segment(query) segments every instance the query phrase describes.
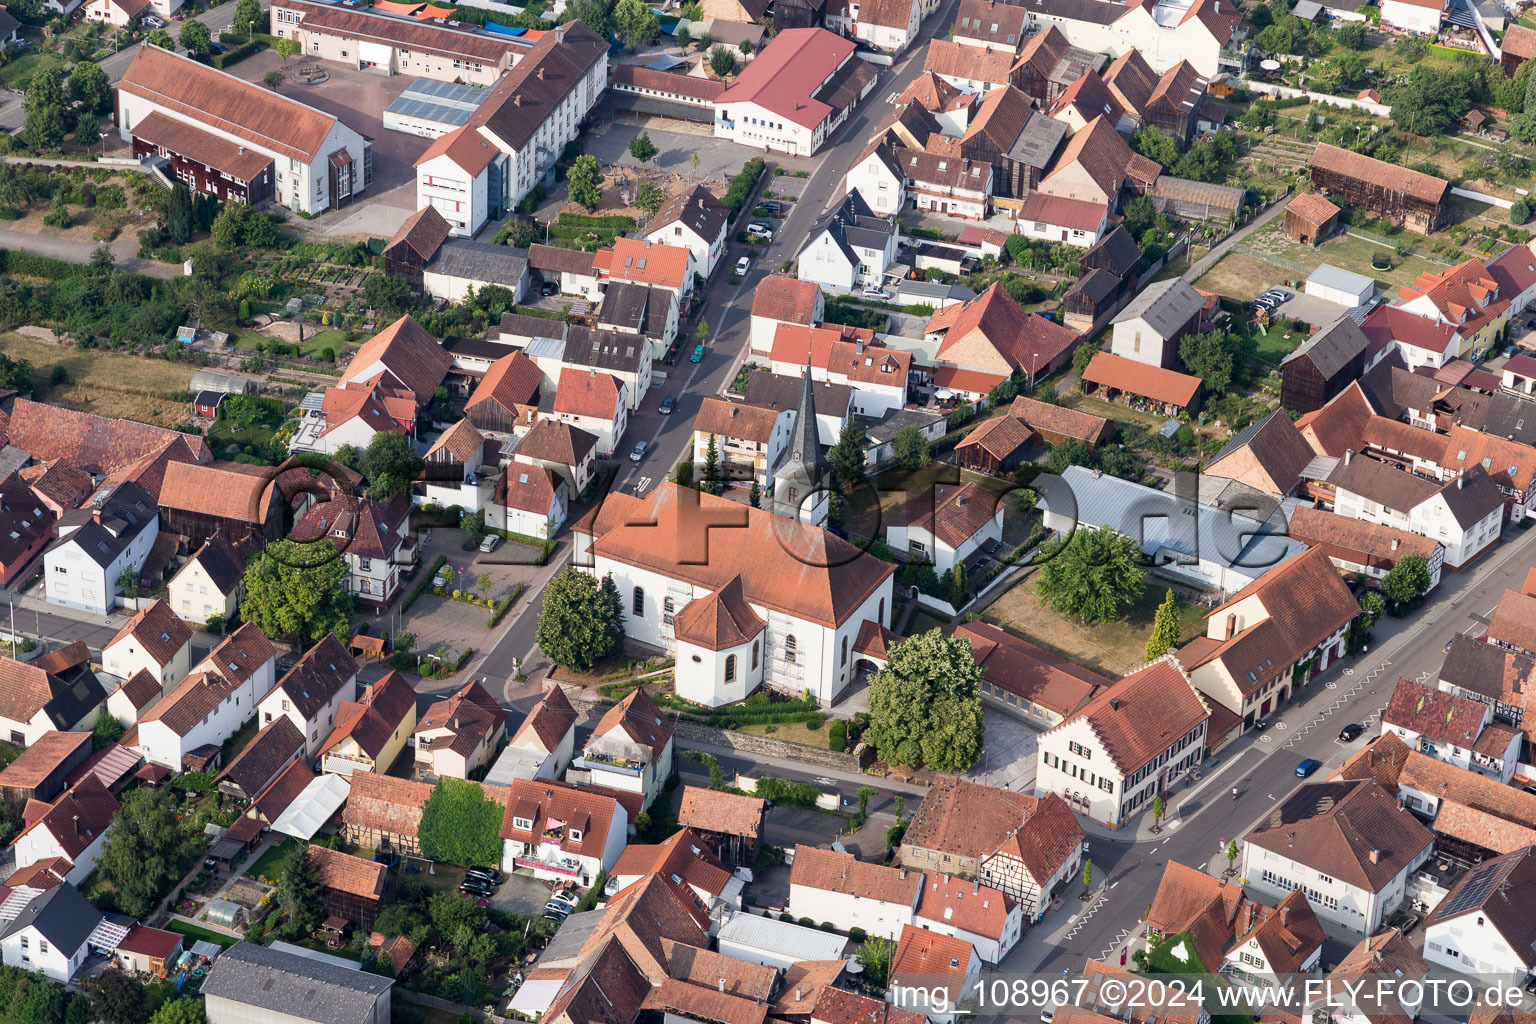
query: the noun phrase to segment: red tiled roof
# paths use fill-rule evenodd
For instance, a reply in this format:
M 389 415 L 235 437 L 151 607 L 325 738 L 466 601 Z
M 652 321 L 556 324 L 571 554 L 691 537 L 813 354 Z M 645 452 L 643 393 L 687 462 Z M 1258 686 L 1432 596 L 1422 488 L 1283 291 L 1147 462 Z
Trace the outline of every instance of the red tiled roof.
M 613 375 L 579 367 L 562 366 L 552 409 L 557 413 L 613 421 L 623 396 L 624 385 Z
M 518 349 L 493 362 L 465 404 L 466 413 L 486 402 L 493 402 L 509 415 L 516 415 L 516 406 L 530 404 L 539 391 L 543 376 L 538 367 L 524 351 Z
M 1062 227 L 1095 233 L 1104 227 L 1109 212 L 1108 207 L 1103 204 L 1034 192 L 1024 201 L 1015 218 L 1020 222 L 1032 222 L 1050 227 Z
M 1098 738 L 1110 760 L 1125 775 L 1132 774 L 1209 718 L 1209 711 L 1205 701 L 1177 660 L 1171 656 L 1165 656 L 1103 689 L 1086 705 L 1062 724 L 1084 721 Z
M 675 616 L 675 635 L 678 640 L 714 651 L 720 651 L 748 643 L 760 635 L 767 625 L 744 599 L 740 575 L 729 580 L 718 590 L 692 600 L 678 610 Z
M 1082 375 L 1083 381 L 1182 408 L 1186 408 L 1193 403 L 1203 383 L 1201 378 L 1146 364 L 1104 350 L 1094 355 Z
M 674 72 L 665 72 L 632 64 L 616 64 L 611 67 L 612 83 L 616 86 L 667 92 L 709 102 L 715 102 L 727 88 L 726 83 L 717 79 L 699 78 Z
M 65 855 L 73 862 L 106 830 L 119 810 L 118 802 L 94 774 L 83 779 L 70 791 L 64 795 L 39 819 L 17 836 L 17 840 L 34 829 L 44 829 L 52 836 Z
M 1002 365 L 1027 373 L 1044 369 L 1080 340 L 1080 335 L 1071 329 L 1034 314 L 1026 314 L 1003 288 L 996 282 L 981 295 L 957 307 L 948 307 L 930 319 L 927 329 L 930 333 L 941 328 L 946 331 L 936 354 L 941 358 L 975 336 L 990 346 Z
M 387 869 L 384 864 L 354 856 L 341 851 L 333 850 L 316 843 L 309 846 L 308 855 L 314 868 L 316 881 L 320 887 L 375 901 L 382 899 L 387 881 Z
M 659 757 L 662 751 L 672 741 L 673 729 L 672 720 L 662 713 L 642 686 L 634 689 L 622 700 L 613 706 L 601 717 L 592 734 L 593 740 L 620 729 L 629 740 L 649 749 L 654 757 Z
M 850 896 L 913 907 L 916 903 L 924 883 L 923 873 L 858 860 L 852 853 L 826 850 L 804 845 L 796 845 L 789 884 Z
M 593 268 L 601 274 L 605 272 L 610 280 L 662 286 L 675 289 L 684 287 L 691 252 L 687 248 L 625 237 L 618 237 L 611 248 L 598 250 L 593 259 Z
M 109 648 L 131 637 L 157 665 L 166 666 L 192 637 L 192 629 L 176 615 L 165 601 L 157 599 L 130 619 L 105 646 Z
M 1470 748 L 1475 744 L 1482 727 L 1486 705 L 1407 679 L 1400 679 L 1382 716 L 1383 725 L 1392 726 L 1427 737 L 1434 741 Z
M 109 476 L 143 458 L 160 451 L 174 442 L 198 461 L 208 461 L 210 455 L 206 442 L 201 438 L 138 422 L 109 418 L 18 398 L 13 403 L 5 429 L 8 443 L 22 449 L 39 461 L 60 460 L 81 470 Z
M 117 950 L 158 959 L 168 959 L 181 947 L 182 936 L 177 933 L 150 927 L 140 924 L 135 924 L 118 944 Z
M 955 635 L 963 637 L 970 643 L 974 659 L 987 669 L 986 682 L 995 687 L 1000 687 L 1064 717 L 1078 710 L 1102 688 L 1112 685 L 1112 681 L 1092 673 L 987 623 L 977 621 L 965 623 L 956 628 Z
M 1294 214 L 1309 224 L 1320 227 L 1338 215 L 1340 211 L 1338 206 L 1316 192 L 1307 192 L 1296 195 L 1286 206 L 1286 214 Z
M 81 748 L 90 746 L 90 732 L 66 732 L 50 730 L 40 736 L 0 772 L 0 788 L 33 790 L 62 764 L 79 754 Z
M 754 103 L 799 125 L 813 129 L 833 114 L 832 108 L 814 95 L 836 70 L 854 54 L 855 44 L 819 27 L 781 30 L 758 56 L 751 61 L 727 90 L 716 99 L 716 105 L 739 102 Z
M 1014 902 L 999 890 L 951 875 L 930 874 L 923 881 L 921 895 L 915 917 L 918 922 L 929 921 L 996 940 L 1002 940 Z
M 759 834 L 766 809 L 766 801 L 761 798 L 706 789 L 694 786 L 684 786 L 678 816 L 678 824 L 706 831 L 719 832 L 756 838 Z
M 562 689 L 557 685 L 551 687 L 534 707 L 513 736 L 514 743 L 531 731 L 548 753 L 556 750 L 569 730 L 579 717 Z
M 355 354 L 342 381 L 347 382 L 358 381 L 363 374 L 373 375 L 375 363 L 381 363 L 398 382 L 414 394 L 418 405 L 424 405 L 432 400 L 435 389 L 440 385 L 452 363 L 452 356 L 410 316 L 406 314 L 364 343 Z
M 1450 186 L 1445 180 L 1395 164 L 1385 162 L 1323 142 L 1316 148 L 1312 157 L 1311 166 L 1396 192 L 1400 192 L 1419 200 L 1437 204 L 1443 202 Z
M 820 294 L 818 286 L 813 282 L 803 281 L 780 274 L 772 274 L 761 281 L 754 291 L 751 315 L 780 321 L 809 325 L 813 322 L 815 309 Z

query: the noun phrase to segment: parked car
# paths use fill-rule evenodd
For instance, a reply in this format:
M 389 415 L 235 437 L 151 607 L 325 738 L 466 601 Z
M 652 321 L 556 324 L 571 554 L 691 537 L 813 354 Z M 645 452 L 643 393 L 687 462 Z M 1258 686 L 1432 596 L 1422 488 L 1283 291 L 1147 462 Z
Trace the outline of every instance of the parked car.
M 556 281 L 544 280 L 540 287 L 540 296 L 547 297 L 557 295 L 560 290 Z
M 1301 778 L 1305 778 L 1309 777 L 1317 771 L 1321 766 L 1321 762 L 1317 759 L 1309 758 L 1300 762 L 1295 771 L 1295 775 Z
M 549 901 L 550 904 L 558 903 L 573 908 L 579 904 L 580 898 L 573 890 L 567 889 L 563 889 L 552 894 Z
M 1263 731 L 1268 728 L 1269 722 L 1267 717 L 1264 717 L 1257 720 L 1254 725 L 1255 731 Z
M 572 909 L 562 904 L 551 902 L 546 905 L 542 916 L 550 920 L 562 921 L 571 915 Z
M 483 878 L 492 884 L 498 886 L 504 882 L 505 876 L 497 870 L 491 868 L 471 867 L 466 870 L 466 875 L 469 877 Z
M 734 275 L 738 277 L 744 277 L 748 271 L 750 264 L 749 257 L 743 256 L 736 261 L 733 270 Z
M 154 14 L 146 14 L 141 20 L 142 26 L 151 29 L 162 28 L 166 28 L 166 22 Z
M 454 574 L 454 570 L 450 563 L 445 563 L 434 575 L 432 582 L 433 588 L 441 588 L 447 584 Z
M 487 534 L 479 545 L 479 551 L 486 553 L 493 551 L 501 542 L 502 538 L 495 534 Z
M 784 205 L 778 200 L 763 200 L 757 205 L 762 209 L 773 215 L 781 214 Z
M 676 396 L 670 394 L 663 397 L 658 411 L 663 414 L 670 414 L 676 409 Z
M 695 363 L 701 362 L 706 351 L 705 346 L 701 343 L 696 346 L 689 357 L 689 361 Z
M 209 49 L 212 54 L 221 55 L 228 52 L 228 47 L 216 41 L 209 42 Z
M 645 457 L 648 446 L 647 442 L 641 441 L 635 444 L 629 455 L 629 459 L 633 462 L 641 462 Z
M 766 240 L 771 240 L 773 236 L 772 229 L 766 221 L 759 221 L 750 222 L 746 228 L 746 233 L 750 236 Z
M 1344 741 L 1352 741 L 1357 738 L 1365 731 L 1363 726 L 1357 723 L 1351 723 L 1342 728 L 1339 734 L 1339 738 Z
M 476 892 L 482 895 L 490 895 L 496 887 L 486 880 L 468 876 L 459 885 L 460 891 L 471 892 Z
M 870 299 L 882 301 L 887 300 L 891 297 L 889 292 L 877 287 L 869 286 L 862 289 L 862 297 L 866 299 Z

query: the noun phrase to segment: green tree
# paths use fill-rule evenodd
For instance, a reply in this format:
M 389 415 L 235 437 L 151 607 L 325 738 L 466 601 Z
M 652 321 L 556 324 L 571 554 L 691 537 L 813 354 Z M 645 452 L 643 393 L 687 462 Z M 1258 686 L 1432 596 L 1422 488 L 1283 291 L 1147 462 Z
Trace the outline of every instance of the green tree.
M 120 809 L 104 839 L 97 865 L 100 880 L 110 885 L 114 891 L 117 909 L 133 917 L 142 918 L 150 914 L 165 891 L 184 871 L 188 857 L 187 837 L 178 820 L 169 790 L 139 788 L 126 791 L 120 801 Z
M 738 50 L 744 55 L 750 55 L 753 51 L 754 48 L 752 42 L 748 39 L 742 39 L 738 45 Z
M 761 490 L 755 476 L 750 487 L 748 499 L 752 508 L 761 508 Z
M 892 439 L 892 454 L 898 466 L 902 469 L 910 471 L 920 470 L 932 461 L 929 443 L 916 426 L 908 425 L 899 429 Z
M 1166 167 L 1171 167 L 1179 157 L 1178 148 L 1175 142 L 1153 125 L 1147 124 L 1137 129 L 1132 138 L 1132 148 L 1138 153 Z
M 883 990 L 889 977 L 889 972 L 895 955 L 896 945 L 891 939 L 875 936 L 866 939 L 857 952 L 855 957 L 863 970 L 865 978 L 874 989 Z
M 349 639 L 353 599 L 343 586 L 348 567 L 328 540 L 302 544 L 287 539 L 273 542 L 248 564 L 244 576 L 246 594 L 241 606 L 243 618 L 255 624 L 267 636 L 298 641 L 306 646 L 329 632 L 344 640 Z
M 667 194 L 656 182 L 646 180 L 641 182 L 638 188 L 634 204 L 639 209 L 648 214 L 654 215 L 667 200 Z
M 567 181 L 569 196 L 572 201 L 590 210 L 595 209 L 601 201 L 602 189 L 602 174 L 600 166 L 594 156 L 585 153 L 574 161 L 567 173 Z
M 705 493 L 718 494 L 720 489 L 719 478 L 719 451 L 717 438 L 715 434 L 711 433 L 707 442 L 705 467 L 699 482 L 699 489 Z
M 1432 577 L 1425 558 L 1418 553 L 1411 553 L 1402 557 L 1383 577 L 1380 584 L 1382 593 L 1390 602 L 1401 605 L 1414 603 L 1427 592 L 1432 582 Z
M 101 137 L 96 115 L 83 110 L 79 115 L 75 129 L 75 138 L 77 143 L 83 147 L 89 148 L 97 143 Z
M 616 590 L 611 594 L 605 593 L 612 580 L 601 582 L 569 564 L 553 577 L 545 589 L 535 635 L 539 648 L 554 664 L 583 671 L 618 649 L 613 628 L 616 622 L 622 630 L 622 610 Z
M 1205 389 L 1209 394 L 1220 396 L 1226 393 L 1232 382 L 1236 341 L 1224 329 L 1218 328 L 1207 333 L 1186 335 L 1179 343 L 1179 357 L 1189 373 L 1202 378 Z
M 871 678 L 868 690 L 870 721 L 866 738 L 886 761 L 915 767 L 926 766 L 942 772 L 961 772 L 972 766 L 980 755 L 983 727 L 979 685 L 984 672 L 972 655 L 969 641 L 961 637 L 946 637 L 937 628 L 904 640 L 890 650 L 888 664 Z
M 1230 866 L 1236 861 L 1238 855 L 1238 849 L 1235 840 L 1229 842 L 1225 852 L 1226 858 Z
M 295 843 L 285 861 L 275 895 L 278 905 L 303 935 L 307 936 L 319 927 L 324 916 L 321 892 L 316 865 L 309 855 L 309 844 Z
M 1154 796 L 1152 804 L 1152 812 L 1155 820 L 1160 821 L 1166 812 L 1166 803 L 1162 795 Z
M 1145 659 L 1150 662 L 1160 658 L 1165 654 L 1177 647 L 1180 637 L 1180 627 L 1178 613 L 1178 598 L 1170 588 L 1166 593 L 1165 598 L 1156 610 L 1151 634 L 1145 645 Z
M 631 138 L 627 148 L 630 155 L 643 164 L 650 161 L 658 154 L 659 150 L 652 141 L 647 132 L 641 132 Z
M 145 987 L 122 970 L 106 970 L 98 981 L 91 1008 L 98 1019 L 108 1024 L 145 1024 L 149 1014 Z
M 1093 530 L 1081 530 L 1042 547 L 1035 591 L 1045 603 L 1059 613 L 1075 615 L 1087 622 L 1101 622 L 1114 619 L 1139 597 L 1145 585 L 1145 574 L 1139 546 L 1131 537 L 1118 533 L 1107 525 Z
M 182 243 L 190 241 L 195 227 L 194 198 L 186 185 L 178 180 L 171 191 L 166 202 L 166 230 L 172 241 Z
M 1518 199 L 1511 206 L 1508 217 L 1510 224 L 1521 225 L 1527 222 L 1531 216 L 1531 210 L 1529 204 L 1523 199 Z
M 964 562 L 958 559 L 949 573 L 950 578 L 948 599 L 950 604 L 958 609 L 965 603 L 966 587 L 966 572 Z
M 1385 610 L 1385 603 L 1380 593 L 1371 591 L 1362 595 L 1359 600 L 1361 611 L 1360 622 L 1367 629 L 1374 625 L 1381 617 Z
M 1102 350 L 1098 346 L 1084 342 L 1077 347 L 1073 352 L 1071 367 L 1072 374 L 1080 379 L 1094 355 Z
M 71 67 L 68 79 L 70 97 L 87 112 L 94 114 L 104 112 L 111 107 L 111 86 L 106 74 L 99 65 L 91 61 L 81 61 Z
M 65 121 L 66 101 L 62 85 L 62 66 L 45 66 L 35 73 L 28 82 L 24 100 L 25 121 L 21 135 L 25 144 L 35 150 L 47 150 L 57 148 L 65 134 Z
M 1278 25 L 1271 25 L 1258 32 L 1254 39 L 1255 44 L 1268 55 L 1292 53 L 1293 38 L 1291 33 Z
M 263 80 L 268 87 L 274 90 L 278 89 L 282 85 L 286 79 L 286 75 L 282 70 L 274 69 L 269 71 L 264 75 Z
M 1083 883 L 1086 888 L 1092 886 L 1092 861 L 1086 857 L 1083 862 L 1082 875 Z
M 579 20 L 594 32 L 605 39 L 613 33 L 615 28 L 614 20 L 615 10 L 614 0 L 569 0 L 562 20 L 567 21 Z
M 156 28 L 149 33 L 146 40 L 149 44 L 175 53 L 176 48 L 175 41 L 165 29 Z
M 124 723 L 114 715 L 102 710 L 92 728 L 92 734 L 93 744 L 97 749 L 120 738 L 126 730 Z
M 1081 466 L 1092 467 L 1095 461 L 1093 450 L 1080 440 L 1075 438 L 1067 438 L 1052 446 L 1046 467 L 1049 472 L 1059 475 L 1071 466 Z
M 423 808 L 418 833 L 423 855 L 431 859 L 455 865 L 493 867 L 499 862 L 502 846 L 500 831 L 505 806 L 487 797 L 479 783 L 444 777 L 434 787 Z
M 735 56 L 722 46 L 716 46 L 710 53 L 709 59 L 710 67 L 716 76 L 723 78 L 732 73 L 735 68 Z
M 273 46 L 281 60 L 285 63 L 300 52 L 301 47 L 297 39 L 279 38 Z
M 614 9 L 614 20 L 616 32 L 620 40 L 628 50 L 633 51 L 647 45 L 659 30 L 659 18 L 649 5 L 641 0 L 619 0 Z M 636 157 L 643 161 L 647 158 Z
M 196 55 L 206 54 L 210 51 L 212 39 L 210 28 L 206 24 L 189 18 L 183 25 L 177 37 L 180 44 L 189 54 Z
M 403 435 L 389 431 L 379 431 L 370 440 L 362 456 L 361 471 L 367 480 L 369 496 L 377 500 L 385 500 L 398 494 L 408 493 L 412 484 L 423 468 L 425 462 L 416 453 Z
M 1469 106 L 1471 79 L 1460 71 L 1445 70 L 1420 63 L 1415 65 L 1406 83 L 1387 90 L 1382 99 L 1392 107 L 1392 122 L 1400 130 L 1414 135 L 1429 136 L 1446 134 Z M 1511 127 L 1518 119 L 1511 119 Z
M 1365 22 L 1348 22 L 1335 29 L 1333 34 L 1336 41 L 1345 48 L 1356 51 L 1365 49 L 1367 44 L 1367 28 Z
M 691 42 L 691 34 L 688 27 L 680 24 L 674 31 L 673 36 L 674 44 L 682 51 L 686 52 Z
M 841 429 L 837 441 L 828 451 L 828 459 L 836 481 L 842 485 L 849 485 L 863 477 L 865 464 L 865 436 L 863 428 L 850 417 Z
M 231 26 L 236 33 L 245 33 L 248 40 L 255 32 L 265 32 L 268 26 L 266 14 L 262 8 L 259 0 L 237 0 Z

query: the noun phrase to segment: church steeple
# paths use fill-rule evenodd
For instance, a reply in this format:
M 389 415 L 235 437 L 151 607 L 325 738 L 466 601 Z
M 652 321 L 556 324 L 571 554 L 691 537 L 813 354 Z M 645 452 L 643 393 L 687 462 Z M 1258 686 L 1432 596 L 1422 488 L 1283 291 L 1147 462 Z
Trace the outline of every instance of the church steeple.
M 815 407 L 811 367 L 808 362 L 804 374 L 802 392 L 796 412 L 796 418 L 785 455 L 775 474 L 775 507 L 778 515 L 820 525 L 826 518 L 827 490 L 827 465 L 822 456 Z

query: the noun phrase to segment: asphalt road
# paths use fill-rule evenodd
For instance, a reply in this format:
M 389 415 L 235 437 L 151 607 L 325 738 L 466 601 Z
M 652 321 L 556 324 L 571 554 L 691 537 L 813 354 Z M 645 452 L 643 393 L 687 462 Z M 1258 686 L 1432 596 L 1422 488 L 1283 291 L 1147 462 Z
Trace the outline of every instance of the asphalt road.
M 1380 731 L 1379 717 L 1399 677 L 1430 681 L 1441 666 L 1444 645 L 1455 633 L 1483 634 L 1490 614 L 1505 589 L 1517 589 L 1536 560 L 1536 531 L 1511 530 L 1501 546 L 1461 575 L 1447 572 L 1435 594 L 1416 615 L 1403 620 L 1383 619 L 1375 626 L 1370 651 L 1345 661 L 1311 683 L 1303 698 L 1272 717 L 1269 730 L 1241 738 L 1203 766 L 1200 780 L 1169 795 L 1170 812 L 1164 838 L 1138 843 L 1100 837 L 1089 840 L 1095 887 L 1103 885 L 1102 902 L 1090 902 L 1091 916 L 1076 903 L 1055 913 L 1084 915 L 1080 926 L 1069 937 L 1042 948 L 1040 941 L 1024 941 L 1003 965 L 1003 970 L 1080 971 L 1085 957 L 1107 958 L 1141 922 L 1168 860 L 1202 868 L 1302 783 L 1294 773 L 1300 760 L 1314 757 L 1325 765 L 1312 778 L 1324 778 Z M 1368 727 L 1364 737 L 1347 744 L 1338 738 L 1339 729 L 1353 721 Z M 1053 928 L 1062 924 L 1049 918 L 1042 927 Z

